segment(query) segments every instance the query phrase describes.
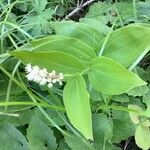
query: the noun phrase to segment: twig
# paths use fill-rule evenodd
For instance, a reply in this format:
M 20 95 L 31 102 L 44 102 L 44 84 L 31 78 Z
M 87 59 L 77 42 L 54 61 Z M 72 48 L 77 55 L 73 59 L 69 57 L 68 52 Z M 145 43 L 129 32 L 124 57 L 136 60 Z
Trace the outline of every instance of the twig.
M 76 13 L 86 6 L 95 1 L 96 0 L 90 0 L 86 2 L 81 5 L 80 5 L 66 16 L 65 19 L 68 19 Z
M 126 150 L 131 140 L 131 136 L 128 140 L 127 139 L 125 145 L 124 150 Z

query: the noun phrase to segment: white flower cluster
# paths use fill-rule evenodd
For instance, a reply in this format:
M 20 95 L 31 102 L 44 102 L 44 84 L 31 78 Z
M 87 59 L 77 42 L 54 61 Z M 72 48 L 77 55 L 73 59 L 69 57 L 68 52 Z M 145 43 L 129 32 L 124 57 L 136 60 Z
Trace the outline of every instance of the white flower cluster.
M 31 64 L 27 64 L 27 67 L 26 65 L 25 69 L 28 74 L 26 76 L 29 81 L 33 81 L 41 85 L 43 85 L 47 84 L 49 88 L 53 87 L 53 84 L 57 82 L 61 85 L 62 85 L 62 81 L 64 78 L 63 74 L 61 73 L 59 73 L 57 74 L 54 69 L 52 72 L 48 72 L 46 68 L 42 69 L 41 69 L 37 66 L 33 66 L 32 68 Z

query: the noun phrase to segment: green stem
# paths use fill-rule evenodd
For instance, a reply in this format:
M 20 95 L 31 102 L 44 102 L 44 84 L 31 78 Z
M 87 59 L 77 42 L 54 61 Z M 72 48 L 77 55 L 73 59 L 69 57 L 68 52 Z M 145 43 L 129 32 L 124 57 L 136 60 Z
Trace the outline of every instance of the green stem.
M 131 112 L 137 113 L 138 115 L 143 116 L 145 112 L 144 111 L 140 111 L 133 109 L 132 109 L 125 107 L 121 106 L 109 105 L 101 105 L 100 104 L 99 109 L 106 110 L 112 109 L 120 111 Z
M 44 103 L 32 102 L 24 102 L 20 101 L 22 102 L 0 102 L 0 107 L 7 106 L 12 106 L 21 105 L 34 106 L 39 106 L 52 109 L 61 111 L 65 111 L 65 109 L 60 107 L 55 106 L 47 104 L 48 103 Z
M 133 0 L 133 11 L 135 19 L 136 20 L 137 20 L 137 16 L 136 5 L 136 0 Z
M 110 30 L 105 38 L 105 39 L 100 50 L 99 55 L 100 56 L 102 56 L 103 53 L 109 38 L 112 32 L 117 20 L 117 17 L 113 24 L 111 28 L 110 29 Z
M 12 79 L 10 78 L 8 85 L 6 96 L 6 102 L 8 102 L 9 101 L 10 95 L 12 84 Z M 21 63 L 21 61 L 18 61 L 13 70 L 12 75 L 13 76 L 14 76 L 18 68 Z M 7 111 L 7 107 L 6 105 L 4 112 L 6 112 Z

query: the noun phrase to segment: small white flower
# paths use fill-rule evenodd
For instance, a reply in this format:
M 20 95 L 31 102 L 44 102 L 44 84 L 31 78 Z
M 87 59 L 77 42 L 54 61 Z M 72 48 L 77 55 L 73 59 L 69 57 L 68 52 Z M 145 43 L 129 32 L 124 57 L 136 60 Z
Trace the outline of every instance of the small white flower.
M 52 81 L 51 77 L 48 77 L 47 82 L 51 82 Z
M 39 84 L 41 85 L 45 85 L 47 83 L 47 79 L 42 79 Z
M 39 75 L 43 78 L 45 78 L 47 75 L 48 74 L 47 69 L 43 68 L 45 69 L 43 69 L 39 71 Z
M 54 79 L 50 82 L 55 83 L 57 82 L 57 79 Z
M 38 66 L 34 66 L 32 69 L 32 73 L 34 74 L 38 74 L 38 73 L 40 69 Z
M 33 66 L 32 68 L 31 64 L 27 64 L 27 67 L 26 65 L 25 69 L 28 74 L 26 76 L 29 81 L 33 81 L 41 85 L 45 85 L 45 84 L 50 88 L 54 86 L 52 85 L 58 82 L 61 86 L 62 85 L 62 81 L 64 78 L 63 74 L 62 73 L 58 73 L 58 75 L 55 70 L 54 70 L 50 72 L 48 72 L 46 68 L 42 69 L 41 69 L 37 66 Z
M 59 73 L 59 79 L 62 80 L 64 79 L 63 73 Z
M 52 88 L 53 86 L 52 82 L 51 84 L 50 82 L 48 85 L 49 88 Z
M 52 76 L 55 76 L 56 75 L 56 71 L 54 69 L 51 73 Z
M 35 78 L 34 77 L 32 74 L 29 74 L 27 75 L 26 76 L 29 81 L 31 81 Z
M 37 82 L 37 83 L 41 82 L 42 78 L 37 74 L 36 76 L 35 74 L 33 81 Z
M 25 67 L 26 72 L 29 73 L 32 71 L 32 67 L 30 63 L 26 65 L 28 66 Z
M 59 81 L 59 85 L 63 85 L 62 81 Z

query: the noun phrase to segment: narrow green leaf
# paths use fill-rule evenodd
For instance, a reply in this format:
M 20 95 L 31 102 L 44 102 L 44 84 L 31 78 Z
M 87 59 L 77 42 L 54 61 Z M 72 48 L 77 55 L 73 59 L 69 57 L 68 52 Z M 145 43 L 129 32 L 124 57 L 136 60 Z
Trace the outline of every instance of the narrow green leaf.
M 91 69 L 88 74 L 89 79 L 93 87 L 97 90 L 103 93 L 108 94 L 114 95 L 121 94 L 137 86 L 147 84 L 135 74 L 127 70 L 122 66 L 114 61 L 108 58 L 104 57 L 96 57 L 98 58 L 94 58 L 91 62 Z
M 56 23 L 58 22 L 53 23 L 53 26 L 55 31 L 57 35 L 65 35 L 70 37 L 74 37 L 78 39 L 87 44 L 97 51 L 99 50 L 102 44 L 104 38 L 105 37 L 96 30 L 89 25 L 84 23 L 76 23 L 72 21 L 63 21 Z
M 64 99 L 64 103 L 66 110 L 66 112 L 70 121 L 74 127 L 78 129 L 87 139 L 93 139 L 92 129 L 91 112 L 90 108 L 89 95 L 86 89 L 86 85 L 84 80 L 82 76 L 78 76 L 68 81 L 67 84 L 64 89 L 63 95 Z
M 43 68 L 47 68 L 49 70 L 55 70 L 59 72 L 68 73 L 72 73 L 81 72 L 83 69 L 83 67 L 79 60 L 80 59 L 78 59 L 72 55 L 66 53 L 60 52 L 53 52 L 55 51 L 49 52 L 38 52 L 20 51 L 13 51 L 15 52 L 11 52 L 11 54 L 21 60 L 24 64 L 31 63 L 33 65 L 37 65 Z
M 150 131 L 149 127 L 141 126 L 143 125 L 138 125 L 136 129 L 135 136 L 136 144 L 141 148 L 144 150 L 148 150 L 150 147 Z
M 93 49 L 85 43 L 75 38 L 68 37 L 64 36 L 60 36 L 56 35 L 54 36 L 50 36 L 46 37 L 36 40 L 35 40 L 31 42 L 34 51 L 42 51 L 46 52 L 55 51 L 60 51 L 68 53 L 73 55 L 80 59 L 80 60 L 85 61 L 89 61 L 90 59 L 95 57 L 96 55 Z
M 0 65 L 2 63 L 10 57 L 10 54 L 9 53 L 5 53 L 5 54 L 0 55 Z
M 138 58 L 145 50 L 149 51 L 150 47 L 150 28 L 140 26 L 136 25 L 130 25 L 128 26 L 117 30 L 111 34 L 108 41 L 104 51 L 103 55 L 112 59 L 122 64 L 123 66 L 128 67 L 134 63 Z

